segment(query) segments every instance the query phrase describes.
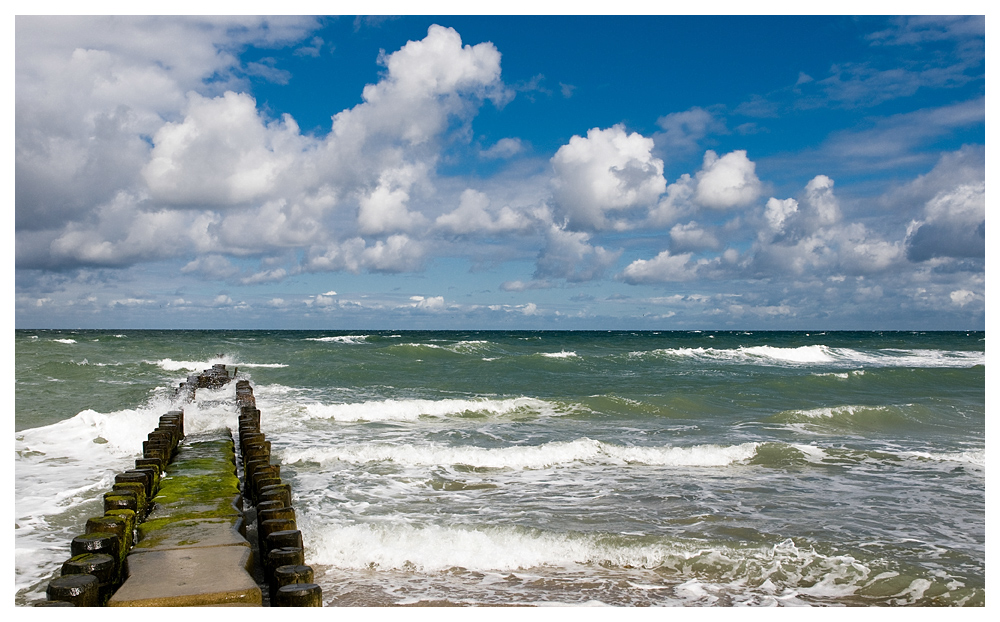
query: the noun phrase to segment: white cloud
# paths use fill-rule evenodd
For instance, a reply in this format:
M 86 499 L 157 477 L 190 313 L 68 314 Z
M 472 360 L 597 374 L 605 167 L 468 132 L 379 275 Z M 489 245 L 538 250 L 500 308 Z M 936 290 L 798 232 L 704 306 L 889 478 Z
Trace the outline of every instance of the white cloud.
M 672 227 L 670 231 L 673 252 L 696 251 L 710 249 L 718 249 L 719 243 L 715 236 L 710 232 L 702 228 L 697 222 L 692 221 L 684 225 L 678 224 Z
M 901 242 L 890 242 L 871 232 L 862 223 L 853 223 L 838 232 L 839 253 L 840 265 L 845 272 L 852 274 L 874 274 L 897 266 L 905 257 L 903 246 Z
M 798 211 L 798 202 L 792 198 L 780 200 L 773 197 L 768 200 L 765 209 L 765 218 L 771 230 L 779 233 L 783 231 L 786 220 Z
M 185 274 L 196 273 L 205 278 L 220 279 L 225 279 L 233 276 L 239 272 L 239 269 L 235 266 L 226 258 L 216 254 L 208 254 L 200 257 L 186 264 L 180 271 Z
M 19 21 L 30 26 L 66 27 L 78 41 L 87 39 L 86 25 L 128 35 L 126 43 L 107 35 L 93 38 L 94 48 L 52 40 L 48 32 L 27 29 L 66 56 L 44 49 L 18 52 L 18 137 L 49 137 L 60 142 L 18 144 L 18 261 L 50 266 L 88 264 L 122 266 L 186 254 L 240 255 L 278 254 L 289 248 L 309 248 L 309 269 L 407 270 L 419 267 L 427 220 L 413 204 L 434 196 L 433 173 L 445 132 L 461 136 L 485 97 L 501 106 L 511 95 L 500 79 L 500 54 L 492 44 L 464 45 L 455 30 L 432 25 L 426 38 L 379 58 L 387 73 L 363 90 L 363 103 L 335 115 L 329 136 L 303 136 L 291 116 L 269 121 L 234 77 L 244 70 L 229 49 L 247 43 L 286 45 L 305 39 L 316 20 L 267 20 L 236 17 L 228 20 L 119 18 L 111 30 L 100 20 Z M 484 225 L 491 231 L 521 229 L 527 218 L 505 206 Z M 74 76 L 84 84 L 127 84 L 130 91 L 76 92 L 60 80 Z M 150 32 L 158 24 L 176 37 L 169 50 L 160 32 Z M 511 138 L 497 147 L 509 154 L 520 144 Z M 277 278 L 282 274 L 275 268 L 247 279 Z M 87 173 L 88 166 L 114 176 L 114 180 Z M 357 234 L 390 237 L 365 243 Z M 174 61 L 185 64 L 184 70 L 167 68 Z M 173 47 L 188 45 L 187 58 Z M 152 46 L 142 37 L 152 37 L 160 43 Z M 345 218 L 355 208 L 357 221 Z M 403 232 L 417 237 L 392 237 Z M 33 80 L 40 71 L 46 80 Z
M 662 160 L 652 156 L 653 141 L 636 133 L 628 134 L 620 124 L 605 130 L 594 128 L 589 130 L 586 137 L 573 136 L 568 144 L 562 146 L 551 160 L 555 174 L 553 181 L 553 197 L 571 228 L 600 230 L 613 226 L 624 226 L 624 221 L 608 223 L 607 213 L 653 205 L 666 188 Z
M 392 235 L 384 241 L 379 240 L 373 246 L 363 249 L 361 256 L 363 265 L 372 270 L 382 272 L 408 272 L 418 270 L 421 266 L 425 251 L 424 243 L 412 239 L 405 235 Z
M 971 302 L 983 299 L 983 297 L 969 290 L 963 289 L 951 291 L 950 296 L 949 296 L 953 304 L 963 307 Z
M 716 118 L 711 112 L 696 106 L 686 111 L 668 114 L 658 119 L 656 124 L 665 131 L 655 137 L 658 144 L 662 144 L 668 151 L 689 151 L 695 149 L 703 138 L 712 133 L 727 133 L 725 123 Z
M 428 311 L 440 311 L 445 309 L 445 302 L 443 296 L 426 297 L 420 296 L 413 296 L 410 298 L 413 302 L 411 306 L 417 309 Z
M 524 149 L 522 142 L 519 138 L 503 138 L 487 149 L 480 151 L 480 157 L 487 159 L 507 159 L 522 152 Z
M 547 244 L 536 261 L 535 279 L 560 278 L 573 282 L 583 282 L 602 277 L 617 260 L 622 251 L 608 251 L 602 247 L 589 244 L 590 235 L 583 232 L 566 231 L 552 224 L 547 234 Z
M 305 145 L 295 121 L 287 114 L 281 120 L 266 125 L 258 113 L 254 99 L 246 94 L 229 92 L 212 99 L 190 92 L 186 116 L 181 123 L 166 123 L 154 136 L 150 162 L 142 170 L 153 200 L 167 204 L 229 205 L 241 203 L 269 195 L 280 177 L 295 161 L 295 156 Z
M 746 150 L 737 150 L 720 157 L 714 151 L 710 150 L 705 153 L 702 169 L 696 176 L 697 182 L 694 199 L 700 205 L 714 209 L 726 209 L 747 206 L 758 198 L 762 190 L 761 183 L 755 173 L 755 164 L 747 158 Z
M 240 279 L 240 283 L 244 285 L 252 285 L 273 282 L 278 282 L 282 280 L 286 277 L 287 273 L 283 267 L 271 270 L 263 271 L 255 273 L 247 277 Z
M 808 211 L 811 215 L 816 226 L 828 226 L 838 222 L 841 217 L 839 206 L 839 202 L 833 193 L 833 180 L 824 175 L 816 175 L 805 187 L 806 194 L 804 200 Z
M 408 231 L 425 223 L 425 219 L 421 214 L 407 210 L 407 203 L 410 197 L 408 191 L 413 182 L 413 176 L 417 170 L 408 167 L 387 178 L 371 193 L 361 198 L 358 216 L 358 221 L 361 232 L 367 234 L 397 231 Z
M 655 227 L 667 225 L 672 223 L 696 210 L 692 202 L 696 185 L 695 179 L 685 172 L 678 180 L 667 187 L 666 193 L 655 206 L 651 207 L 648 216 L 648 226 Z
M 466 189 L 461 196 L 459 207 L 452 212 L 438 217 L 435 222 L 437 227 L 458 234 L 467 234 L 474 233 L 491 234 L 526 230 L 533 221 L 526 215 L 515 211 L 508 206 L 503 206 L 495 216 L 489 212 L 490 200 L 486 194 L 472 189 Z
M 690 264 L 692 253 L 685 253 L 674 255 L 667 251 L 663 251 L 651 260 L 636 260 L 626 267 L 622 275 L 625 282 L 632 284 L 638 284 L 661 283 L 675 281 L 686 281 L 695 278 L 695 267 Z
M 962 184 L 937 194 L 925 204 L 923 220 L 912 222 L 906 236 L 907 255 L 911 261 L 924 261 L 936 257 L 969 258 L 982 258 L 985 254 L 985 182 Z
M 296 41 L 318 25 L 315 18 L 87 16 L 17 16 L 15 23 L 16 177 L 17 227 L 49 227 L 88 213 L 94 205 L 107 202 L 120 191 L 136 192 L 143 183 L 139 174 L 150 153 L 145 138 L 154 135 L 167 120 L 177 119 L 189 92 L 199 92 L 210 97 L 241 86 L 240 62 L 234 51 L 247 44 L 278 45 Z

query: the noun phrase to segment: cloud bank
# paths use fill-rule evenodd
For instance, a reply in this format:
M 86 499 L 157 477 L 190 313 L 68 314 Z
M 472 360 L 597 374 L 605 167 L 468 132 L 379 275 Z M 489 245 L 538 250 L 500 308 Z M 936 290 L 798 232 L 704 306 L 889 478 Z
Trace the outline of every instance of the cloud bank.
M 231 287 L 279 284 L 307 274 L 419 274 L 437 260 L 459 258 L 475 263 L 486 248 L 502 260 L 533 262 L 530 279 L 491 284 L 503 292 L 525 292 L 602 282 L 668 290 L 686 282 L 712 291 L 702 300 L 738 319 L 757 309 L 806 309 L 801 300 L 844 297 L 918 309 L 944 305 L 967 311 L 984 305 L 985 209 L 984 147 L 975 144 L 940 154 L 936 167 L 874 196 L 844 195 L 832 171 L 813 170 L 792 196 L 777 195 L 748 150 L 702 149 L 705 137 L 730 133 L 722 116 L 702 107 L 663 114 L 649 136 L 621 124 L 584 128 L 517 179 L 515 164 L 539 159 L 525 139 L 509 135 L 484 148 L 475 139 L 472 124 L 486 105 L 501 113 L 517 94 L 502 78 L 502 54 L 492 42 L 466 43 L 455 29 L 432 24 L 424 37 L 378 56 L 379 80 L 364 87 L 355 106 L 331 112 L 326 134 L 304 133 L 289 113 L 271 117 L 252 95 L 253 78 L 284 85 L 290 78 L 276 61 L 244 62 L 240 54 L 249 46 L 295 49 L 297 55 L 316 57 L 326 44 L 311 18 L 18 18 L 16 22 L 15 240 L 20 306 L 52 305 L 53 280 L 113 278 L 114 271 L 174 261 L 181 276 Z M 914 141 L 984 119 L 984 99 L 884 117 L 863 133 L 833 134 L 822 149 L 843 158 L 899 160 L 914 149 Z M 840 106 L 874 105 L 870 93 L 891 79 L 871 67 L 844 65 L 822 80 L 799 76 L 802 107 L 820 96 Z M 911 46 L 913 40 L 954 36 L 959 22 L 940 30 L 911 19 L 871 35 L 871 46 Z M 495 179 L 442 173 L 445 164 L 464 148 L 486 162 L 514 163 Z M 398 306 L 410 313 L 445 313 L 464 308 L 434 292 Z M 905 97 L 910 84 L 958 85 L 958 74 L 915 73 L 881 97 Z M 667 176 L 664 164 L 694 151 L 702 155 L 700 167 Z M 344 309 L 345 301 L 319 295 L 309 308 Z M 544 312 L 533 302 L 502 306 L 532 316 Z M 238 299 L 220 292 L 209 305 L 239 305 Z M 288 296 L 268 298 L 268 306 L 284 309 Z M 736 294 L 750 301 L 743 304 L 721 301 Z M 182 296 L 172 298 L 177 307 L 193 304 Z

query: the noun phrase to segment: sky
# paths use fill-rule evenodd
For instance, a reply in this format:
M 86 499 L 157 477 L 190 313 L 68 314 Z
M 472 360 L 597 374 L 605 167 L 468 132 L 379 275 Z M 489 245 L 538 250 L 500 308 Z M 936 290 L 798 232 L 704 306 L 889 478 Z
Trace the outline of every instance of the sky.
M 951 330 L 985 329 L 985 20 L 983 16 L 405 16 L 347 17 L 61 16 L 14 17 L 14 322 L 16 328 Z

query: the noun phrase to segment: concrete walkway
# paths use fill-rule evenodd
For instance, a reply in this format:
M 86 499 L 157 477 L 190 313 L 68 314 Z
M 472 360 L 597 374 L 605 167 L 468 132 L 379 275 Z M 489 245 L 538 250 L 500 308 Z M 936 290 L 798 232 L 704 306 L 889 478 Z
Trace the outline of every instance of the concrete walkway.
M 262 592 L 252 576 L 253 561 L 250 543 L 240 534 L 242 518 L 239 483 L 236 473 L 234 446 L 229 429 L 187 436 L 178 447 L 176 456 L 161 481 L 153 510 L 139 528 L 139 540 L 127 557 L 126 564 L 128 578 L 108 602 L 108 606 L 262 606 Z

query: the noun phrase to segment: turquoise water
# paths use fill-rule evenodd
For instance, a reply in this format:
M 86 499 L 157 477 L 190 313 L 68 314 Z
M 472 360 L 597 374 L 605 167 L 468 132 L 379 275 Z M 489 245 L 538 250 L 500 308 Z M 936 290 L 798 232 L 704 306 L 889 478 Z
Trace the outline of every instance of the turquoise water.
M 190 373 L 224 362 L 252 382 L 271 447 L 294 491 L 298 522 L 327 605 L 456 604 L 761 605 L 982 605 L 985 600 L 985 333 L 661 332 L 15 331 L 16 603 L 39 599 L 87 517 L 100 513 L 98 500 L 118 471 L 129 468 L 159 415 L 173 407 L 172 390 Z M 203 391 L 185 411 L 189 431 L 236 425 L 231 390 Z

